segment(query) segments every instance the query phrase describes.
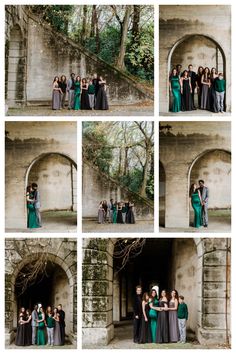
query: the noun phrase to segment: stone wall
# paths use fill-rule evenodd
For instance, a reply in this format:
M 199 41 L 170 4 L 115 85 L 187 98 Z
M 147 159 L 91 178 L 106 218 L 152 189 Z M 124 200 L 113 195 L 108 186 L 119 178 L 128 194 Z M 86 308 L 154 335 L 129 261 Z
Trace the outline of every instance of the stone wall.
M 164 168 L 166 178 L 165 189 L 165 227 L 189 227 L 189 197 L 190 177 L 194 180 L 203 173 L 202 177 L 211 187 L 210 193 L 213 197 L 210 201 L 210 205 L 222 207 L 230 207 L 231 203 L 230 180 L 231 123 L 227 122 L 188 122 L 161 122 L 161 126 L 159 143 L 160 147 L 160 160 Z M 225 196 L 223 197 L 219 196 L 219 192 Z M 168 126 L 172 128 L 167 132 Z M 204 164 L 207 160 L 207 166 Z
M 185 69 L 187 64 L 193 64 L 196 72 L 198 66 L 208 64 L 207 66 L 213 66 L 221 70 L 223 69 L 226 80 L 226 111 L 231 112 L 231 10 L 230 6 L 216 5 L 205 5 L 201 6 L 195 5 L 161 5 L 159 17 L 159 59 L 160 81 L 159 79 L 160 94 L 159 98 L 160 112 L 165 113 L 169 111 L 169 74 L 171 69 L 171 65 L 181 63 Z M 196 45 L 196 38 L 198 38 L 198 45 Z M 215 47 L 215 53 L 213 53 L 213 47 Z
M 153 219 L 153 206 L 151 201 L 147 201 L 136 194 L 129 191 L 102 174 L 92 166 L 84 161 L 83 163 L 83 182 L 82 188 L 83 202 L 82 213 L 84 218 L 97 218 L 98 208 L 100 201 L 105 200 L 110 201 L 111 198 L 115 201 L 124 201 L 128 200 L 133 201 L 135 205 L 134 211 L 137 219 Z
M 48 256 L 47 260 L 60 268 L 58 276 L 63 274 L 64 282 L 55 283 L 56 285 L 55 292 L 53 295 L 54 302 L 60 301 L 65 308 L 66 314 L 66 334 L 71 342 L 76 342 L 77 328 L 77 243 L 76 239 L 55 239 L 24 239 L 20 238 L 18 239 L 6 239 L 5 244 L 5 331 L 6 345 L 9 345 L 14 339 L 16 321 L 19 309 L 17 309 L 17 301 L 15 291 L 15 285 L 18 274 L 23 267 L 37 259 L 41 253 L 46 252 Z M 69 285 L 65 289 L 64 287 L 65 283 Z M 56 282 L 57 275 L 55 279 Z
M 230 282 L 231 246 L 230 239 L 224 238 L 203 238 L 201 239 L 173 239 L 172 253 L 167 261 L 171 267 L 171 286 L 181 290 L 189 309 L 188 333 L 192 336 L 196 336 L 197 340 L 202 344 L 219 346 L 230 341 Z M 117 293 L 119 286 L 117 277 L 113 279 L 113 252 L 116 239 L 97 239 L 83 239 L 83 347 L 88 348 L 95 345 L 98 347 L 106 345 L 114 338 L 113 325 L 113 319 L 119 319 L 117 311 L 113 306 L 118 304 Z M 158 248 L 158 239 L 156 239 L 157 244 Z M 112 300 L 115 295 L 115 301 Z
M 24 43 L 24 68 L 21 77 L 25 83 L 24 88 L 25 92 L 21 101 L 17 100 L 15 96 L 15 90 L 12 86 L 17 87 L 20 80 L 16 80 L 16 76 L 11 74 L 12 63 L 11 54 L 11 50 L 6 52 L 6 72 L 9 72 L 6 77 L 7 93 L 7 104 L 11 107 L 21 103 L 32 104 L 47 104 L 51 101 L 52 91 L 52 83 L 55 76 L 65 74 L 68 79 L 72 71 L 83 77 L 87 77 L 92 76 L 95 71 L 107 80 L 108 88 L 108 98 L 111 104 L 127 104 L 139 102 L 140 100 L 153 99 L 153 95 L 140 85 L 131 77 L 109 65 L 87 50 L 64 35 L 54 31 L 47 24 L 40 20 L 40 21 L 32 14 L 28 12 L 26 6 L 6 6 L 6 24 L 7 40 L 6 47 L 14 47 L 15 40 L 11 32 L 15 25 L 19 27 L 21 42 Z M 15 62 L 14 71 L 17 71 L 22 63 L 14 59 Z
M 5 201 L 5 212 L 6 228 L 26 228 L 27 217 L 26 202 L 26 188 L 29 182 L 30 172 L 36 162 L 41 160 L 49 154 L 61 155 L 76 167 L 77 153 L 77 142 L 76 123 L 70 122 L 7 122 L 6 125 L 7 136 L 6 141 L 5 166 L 5 184 L 6 188 Z M 54 189 L 56 175 L 54 167 L 50 173 L 53 177 L 53 182 L 50 186 L 50 190 Z M 61 195 L 63 198 L 63 186 L 60 186 Z M 42 186 L 43 196 L 45 190 L 48 186 Z M 48 200 L 51 195 L 47 195 Z M 46 207 L 42 204 L 42 208 Z M 41 189 L 40 184 L 38 189 Z

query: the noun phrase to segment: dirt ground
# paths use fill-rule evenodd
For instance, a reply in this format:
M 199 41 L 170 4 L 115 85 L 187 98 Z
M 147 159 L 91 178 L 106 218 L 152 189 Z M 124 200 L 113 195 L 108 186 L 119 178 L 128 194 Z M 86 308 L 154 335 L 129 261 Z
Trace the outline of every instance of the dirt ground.
M 99 232 L 104 233 L 136 233 L 145 232 L 149 233 L 154 232 L 154 221 L 152 220 L 146 221 L 142 220 L 138 221 L 137 220 L 135 224 L 112 224 L 108 223 L 104 224 L 98 224 L 96 220 L 83 220 L 82 225 L 82 231 L 86 233 L 92 232 L 99 233 Z

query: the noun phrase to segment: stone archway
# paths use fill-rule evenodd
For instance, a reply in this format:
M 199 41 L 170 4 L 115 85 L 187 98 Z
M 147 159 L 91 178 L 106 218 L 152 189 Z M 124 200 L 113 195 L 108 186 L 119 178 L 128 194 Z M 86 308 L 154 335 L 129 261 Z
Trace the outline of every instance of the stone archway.
M 71 211 L 77 211 L 77 164 L 68 156 L 59 152 L 51 152 L 49 153 L 44 153 L 36 157 L 28 166 L 25 175 L 25 191 L 29 184 L 34 182 L 38 184 L 40 191 L 42 206 L 41 211 L 58 211 L 62 210 Z M 26 206 L 25 208 L 25 213 L 27 213 Z M 51 198 L 48 198 L 49 194 Z
M 6 252 L 9 256 L 6 260 L 6 279 L 5 283 L 6 301 L 5 315 L 6 343 L 8 346 L 14 340 L 15 334 L 15 330 L 17 323 L 17 316 L 20 306 L 25 306 L 32 310 L 33 302 L 38 300 L 45 306 L 49 305 L 53 306 L 61 303 L 66 313 L 66 334 L 70 342 L 74 343 L 76 341 L 77 325 L 76 321 L 77 319 L 77 278 L 76 263 L 77 259 L 76 254 L 76 241 L 73 239 L 55 239 L 45 240 L 41 239 L 29 240 L 21 240 L 17 241 L 10 239 L 6 242 Z M 44 277 L 39 277 L 33 285 L 22 294 L 20 289 L 19 276 L 20 272 L 27 270 L 27 265 L 31 264 L 40 257 L 47 242 L 51 242 L 52 249 L 47 253 L 47 265 Z M 19 251 L 18 246 L 21 246 L 23 249 Z M 40 291 L 42 291 L 42 295 L 40 297 Z M 44 284 L 44 289 L 41 288 Z
M 221 149 L 212 149 L 204 151 L 196 157 L 195 157 L 190 166 L 188 174 L 188 184 L 189 188 L 192 183 L 197 183 L 199 179 L 203 179 L 208 187 L 210 196 L 209 199 L 209 210 L 213 210 L 216 214 L 218 210 L 219 211 L 226 211 L 231 209 L 231 152 L 227 150 Z M 189 215 L 190 225 L 193 218 L 192 209 L 190 205 L 189 211 Z M 220 212 L 217 213 L 221 214 Z
M 165 203 L 166 185 L 166 175 L 164 166 L 162 162 L 160 160 L 159 163 L 159 226 L 165 226 Z
M 7 101 L 10 106 L 16 106 L 25 102 L 25 91 L 26 69 L 26 48 L 22 32 L 20 26 L 17 24 L 11 28 L 10 32 L 9 39 L 6 45 L 6 81 L 7 85 L 6 90 Z
M 212 37 L 208 35 L 195 33 L 191 34 L 188 34 L 179 39 L 174 43 L 169 52 L 167 62 L 168 73 L 170 73 L 173 67 L 178 64 L 182 65 L 183 69 L 187 69 L 188 65 L 192 64 L 194 68 L 196 72 L 199 66 L 208 67 L 210 68 L 215 67 L 218 72 L 223 72 L 226 80 L 227 80 L 226 73 L 227 75 L 226 66 L 226 59 L 224 51 L 219 43 Z M 169 108 L 171 107 L 171 96 L 168 88 L 169 82 L 167 82 L 167 92 L 166 90 L 168 96 Z M 210 51 L 210 54 L 206 55 L 206 47 L 209 54 Z M 226 103 L 226 97 L 227 93 L 226 91 L 225 98 Z M 197 94 L 195 98 L 197 101 Z M 195 102 L 196 106 L 197 108 L 197 102 Z

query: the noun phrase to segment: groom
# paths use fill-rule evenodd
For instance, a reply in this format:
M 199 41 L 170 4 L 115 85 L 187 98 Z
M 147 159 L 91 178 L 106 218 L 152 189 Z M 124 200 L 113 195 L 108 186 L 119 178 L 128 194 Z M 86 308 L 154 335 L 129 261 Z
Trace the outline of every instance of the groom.
M 202 200 L 202 216 L 203 226 L 207 228 L 208 226 L 208 207 L 209 191 L 208 187 L 205 186 L 204 181 L 205 180 L 199 180 L 199 188 L 198 188 L 200 192 Z

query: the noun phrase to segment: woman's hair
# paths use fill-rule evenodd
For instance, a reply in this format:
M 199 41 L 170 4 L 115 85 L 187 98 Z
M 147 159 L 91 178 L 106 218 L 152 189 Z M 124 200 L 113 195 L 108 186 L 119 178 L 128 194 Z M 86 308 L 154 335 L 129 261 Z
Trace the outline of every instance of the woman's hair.
M 211 77 L 213 74 L 213 70 L 215 70 L 215 74 L 217 74 L 217 71 L 215 67 L 212 67 L 211 71 L 210 75 L 211 73 Z
M 30 193 L 31 188 L 30 184 L 28 187 L 27 185 L 26 192 L 29 193 Z
M 189 77 L 188 71 L 186 70 L 184 70 L 181 76 L 182 77 L 186 76 L 185 75 L 185 73 L 187 73 L 187 77 Z
M 155 296 L 157 299 L 157 293 L 155 289 L 151 289 L 150 296 L 151 300 L 152 299 L 154 298 L 152 294 L 152 293 L 154 290 L 156 295 Z
M 199 66 L 198 69 L 198 73 L 197 71 L 198 75 L 199 75 L 203 73 L 204 69 L 202 66 Z M 202 69 L 202 73 L 200 73 L 200 69 Z
M 170 75 L 170 79 L 173 77 L 178 76 L 178 72 L 176 68 L 174 68 L 176 67 L 172 68 Z M 174 76 L 174 71 L 176 71 L 176 73 Z
M 27 309 L 26 312 L 27 313 L 30 315 L 31 315 L 31 310 L 29 309 Z
M 210 76 L 210 71 L 209 67 L 205 67 L 204 71 L 203 72 L 204 78 L 208 78 L 209 80 Z M 205 71 L 208 70 L 208 72 Z
M 24 312 L 25 314 L 25 308 L 23 307 L 21 307 L 19 311 L 19 315 Z M 23 310 L 24 310 L 24 311 L 23 312 Z
M 61 81 L 64 82 L 62 81 L 66 81 L 66 76 L 64 75 L 61 76 Z
M 56 78 L 58 82 L 59 81 L 59 77 L 57 76 L 55 76 L 53 82 L 53 84 L 56 80 Z
M 82 81 L 82 83 L 87 83 L 87 79 L 85 78 L 83 78 Z
M 47 306 L 46 313 L 49 314 L 47 313 L 52 313 L 52 310 L 51 306 Z M 50 310 L 49 311 L 49 309 L 50 309 Z
M 158 298 L 162 299 L 162 292 L 164 291 L 166 293 L 166 297 L 168 300 L 168 295 L 166 290 L 164 289 L 163 289 L 160 294 L 160 297 Z
M 80 82 L 81 80 L 80 76 L 78 75 L 77 75 L 75 80 L 76 82 Z M 79 81 L 78 79 L 79 77 Z
M 148 292 L 144 292 L 142 297 L 142 301 L 146 301 L 146 300 L 147 295 L 149 298 L 149 296 Z
M 174 291 L 175 293 L 175 297 L 178 301 L 179 298 L 178 291 L 175 289 L 173 289 L 172 292 Z
M 194 187 L 195 183 L 192 183 L 190 187 L 189 194 L 190 198 L 191 197 L 194 191 Z

